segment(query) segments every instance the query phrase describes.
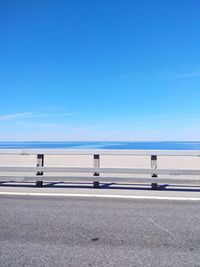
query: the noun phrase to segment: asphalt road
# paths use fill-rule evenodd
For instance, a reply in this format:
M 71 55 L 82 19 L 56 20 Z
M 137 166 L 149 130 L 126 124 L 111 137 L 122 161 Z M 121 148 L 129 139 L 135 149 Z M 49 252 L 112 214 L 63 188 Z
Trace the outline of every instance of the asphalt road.
M 131 266 L 200 266 L 200 201 L 147 200 L 127 199 L 108 199 L 68 197 L 30 196 L 16 196 L 0 195 L 0 267 L 45 266 L 51 267 L 110 266 L 118 266 L 122 267 Z

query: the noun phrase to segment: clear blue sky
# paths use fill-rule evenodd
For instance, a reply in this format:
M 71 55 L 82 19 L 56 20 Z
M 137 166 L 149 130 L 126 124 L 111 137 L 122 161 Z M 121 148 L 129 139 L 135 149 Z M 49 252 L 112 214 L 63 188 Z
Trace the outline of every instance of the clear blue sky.
M 0 114 L 0 140 L 157 140 L 200 140 L 200 0 L 145 0 L 136 1 L 130 0 L 0 0 L 0 91 L 1 95 Z

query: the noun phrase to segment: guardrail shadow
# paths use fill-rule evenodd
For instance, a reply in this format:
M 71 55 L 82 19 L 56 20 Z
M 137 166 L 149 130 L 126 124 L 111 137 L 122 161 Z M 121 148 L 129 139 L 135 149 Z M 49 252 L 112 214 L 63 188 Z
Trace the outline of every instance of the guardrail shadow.
M 42 188 L 61 188 L 88 189 L 97 190 L 95 189 L 104 190 L 108 189 L 111 190 L 113 189 L 118 190 L 130 190 L 134 191 L 135 190 L 140 191 L 142 190 L 147 191 L 151 190 L 152 192 L 151 184 L 146 183 L 138 184 L 140 183 L 135 184 L 129 183 L 100 183 L 98 188 L 93 188 L 93 184 L 90 182 L 44 182 Z M 159 184 L 158 188 L 155 190 L 162 191 L 172 191 L 191 192 L 200 192 L 200 185 L 191 185 L 163 184 Z M 3 187 L 17 187 L 30 188 L 34 188 L 36 187 L 34 182 L 28 182 L 24 183 L 22 182 L 20 183 L 13 180 L 10 180 L 6 181 L 0 181 L 0 186 Z

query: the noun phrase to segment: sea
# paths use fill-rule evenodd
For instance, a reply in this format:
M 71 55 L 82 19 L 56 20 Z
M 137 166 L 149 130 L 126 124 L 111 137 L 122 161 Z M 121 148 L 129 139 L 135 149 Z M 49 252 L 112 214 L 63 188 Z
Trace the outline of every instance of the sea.
M 200 141 L 194 142 L 168 141 L 156 142 L 148 141 L 138 142 L 140 141 L 134 142 L 129 142 L 125 141 L 125 142 L 119 141 L 121 142 L 112 141 L 114 142 L 106 141 L 71 141 L 53 142 L 47 141 L 49 142 L 39 141 L 30 141 L 26 142 L 0 142 L 0 149 L 113 149 L 118 150 L 122 149 L 129 150 L 182 150 L 200 150 Z

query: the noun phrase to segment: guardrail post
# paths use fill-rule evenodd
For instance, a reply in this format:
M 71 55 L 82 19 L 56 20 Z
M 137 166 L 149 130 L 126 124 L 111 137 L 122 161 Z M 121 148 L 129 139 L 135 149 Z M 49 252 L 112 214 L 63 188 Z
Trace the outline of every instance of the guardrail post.
M 151 155 L 151 168 L 153 169 L 157 169 L 157 155 Z M 154 182 L 156 183 L 151 183 L 151 187 L 153 190 L 158 189 L 159 185 L 158 187 L 158 183 Z M 153 178 L 157 178 L 157 174 L 155 173 L 153 173 L 152 176 Z
M 99 168 L 100 166 L 100 156 L 98 154 L 94 154 L 93 158 L 94 160 L 94 165 L 93 163 L 94 167 L 95 168 Z M 93 180 L 93 187 L 95 188 L 99 188 L 99 181 L 95 180 L 94 182 Z M 99 173 L 95 172 L 94 172 L 93 176 L 99 176 Z
M 43 167 L 44 165 L 44 154 L 38 154 L 37 157 L 37 167 Z M 43 182 L 42 180 L 38 180 L 37 182 L 36 180 L 36 187 L 41 187 L 43 186 Z M 36 176 L 43 176 L 43 172 L 38 172 L 37 171 Z

